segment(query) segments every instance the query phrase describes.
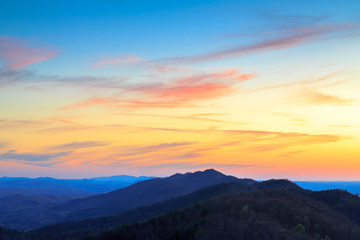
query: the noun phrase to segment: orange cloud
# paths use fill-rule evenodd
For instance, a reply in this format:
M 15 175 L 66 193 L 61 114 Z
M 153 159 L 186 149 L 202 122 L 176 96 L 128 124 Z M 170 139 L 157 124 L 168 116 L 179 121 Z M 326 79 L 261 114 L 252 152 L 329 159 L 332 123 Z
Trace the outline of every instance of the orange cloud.
M 351 102 L 353 102 L 353 100 L 343 98 L 327 94 L 322 93 L 317 91 L 306 88 L 301 91 L 302 92 L 298 94 L 298 97 L 299 101 L 309 104 L 314 105 L 342 105 L 347 104 Z
M 216 119 L 204 118 L 207 116 L 219 116 L 228 115 L 230 114 L 212 113 L 194 114 L 187 116 L 179 116 L 169 115 L 149 114 L 144 114 L 126 113 L 120 113 L 116 115 L 129 116 L 138 116 L 162 118 L 177 119 L 193 120 L 211 122 L 224 123 L 239 124 L 243 125 L 244 124 L 248 124 L 244 122 L 238 122 L 228 121 Z
M 7 68 L 13 69 L 20 68 L 39 62 L 47 60 L 52 58 L 56 56 L 59 52 L 53 51 L 54 47 L 49 46 L 41 47 L 30 47 L 26 46 L 26 42 L 14 39 L 14 38 L 6 36 L 0 36 L 0 57 L 3 58 Z
M 329 134 L 311 134 L 295 132 L 276 132 L 270 131 L 248 130 L 225 130 L 210 128 L 212 129 L 189 129 L 167 128 L 142 128 L 147 130 L 168 131 L 177 132 L 209 134 L 226 134 L 227 138 L 230 142 L 225 144 L 217 145 L 207 148 L 203 150 L 208 150 L 215 149 L 220 146 L 222 147 L 227 146 L 231 146 L 241 144 L 248 147 L 248 150 L 270 150 L 299 145 L 315 144 L 319 144 L 332 142 L 336 142 L 341 140 L 348 139 L 347 137 Z

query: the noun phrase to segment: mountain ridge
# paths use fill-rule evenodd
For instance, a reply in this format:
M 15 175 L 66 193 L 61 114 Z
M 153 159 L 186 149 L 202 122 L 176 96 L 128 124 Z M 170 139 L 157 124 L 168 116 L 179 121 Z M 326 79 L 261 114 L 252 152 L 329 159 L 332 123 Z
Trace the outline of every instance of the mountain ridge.
M 28 212 L 15 213 L 5 216 L 0 213 L 0 225 L 11 228 L 23 230 L 37 228 L 45 225 L 58 223 L 68 221 L 80 220 L 86 218 L 103 216 L 157 203 L 183 195 L 213 185 L 229 182 L 235 182 L 251 184 L 257 181 L 249 179 L 241 179 L 231 176 L 227 176 L 213 169 L 212 170 L 198 171 L 194 173 L 177 174 L 164 178 L 155 178 L 138 182 L 129 186 L 107 193 L 72 200 L 65 202 L 48 205 L 42 209 L 39 207 L 33 208 L 29 208 Z

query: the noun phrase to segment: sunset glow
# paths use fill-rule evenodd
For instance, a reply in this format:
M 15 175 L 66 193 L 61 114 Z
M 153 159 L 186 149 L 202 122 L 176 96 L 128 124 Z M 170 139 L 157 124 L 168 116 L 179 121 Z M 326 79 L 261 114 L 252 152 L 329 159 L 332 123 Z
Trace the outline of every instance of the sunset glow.
M 49 176 L 65 178 L 77 178 L 125 174 L 139 176 L 167 176 L 174 173 L 214 168 L 227 174 L 257 179 L 284 178 L 295 180 L 360 180 L 360 1 L 130 1 L 74 1 L 71 9 L 67 0 L 50 7 L 46 1 L 0 1 L 0 176 Z

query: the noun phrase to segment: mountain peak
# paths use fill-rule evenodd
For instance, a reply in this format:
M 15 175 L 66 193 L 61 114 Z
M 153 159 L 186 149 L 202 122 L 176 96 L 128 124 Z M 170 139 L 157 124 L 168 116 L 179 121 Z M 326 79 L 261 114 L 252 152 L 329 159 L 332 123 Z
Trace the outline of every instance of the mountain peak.
M 224 174 L 212 168 L 211 169 L 207 169 L 202 172 L 205 173 L 209 173 L 216 174 L 220 174 L 224 175 Z

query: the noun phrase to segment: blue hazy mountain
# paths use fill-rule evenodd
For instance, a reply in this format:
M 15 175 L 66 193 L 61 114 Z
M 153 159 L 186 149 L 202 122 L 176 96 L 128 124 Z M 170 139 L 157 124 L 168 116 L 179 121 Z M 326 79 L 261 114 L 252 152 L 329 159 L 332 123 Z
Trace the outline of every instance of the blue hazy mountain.
M 302 188 L 307 189 L 314 191 L 328 190 L 333 189 L 342 189 L 354 194 L 359 193 L 360 193 L 360 181 L 295 181 L 295 183 L 302 187 Z
M 70 197 L 74 199 L 75 198 L 84 197 L 96 194 L 110 192 L 130 185 L 141 181 L 153 178 L 144 176 L 137 177 L 125 175 L 118 175 L 120 176 L 103 177 L 99 177 L 87 179 L 59 179 L 47 177 L 34 178 L 14 177 L 4 177 L 0 178 L 0 198 L 15 194 L 19 194 L 28 196 L 47 195 L 61 195 Z

